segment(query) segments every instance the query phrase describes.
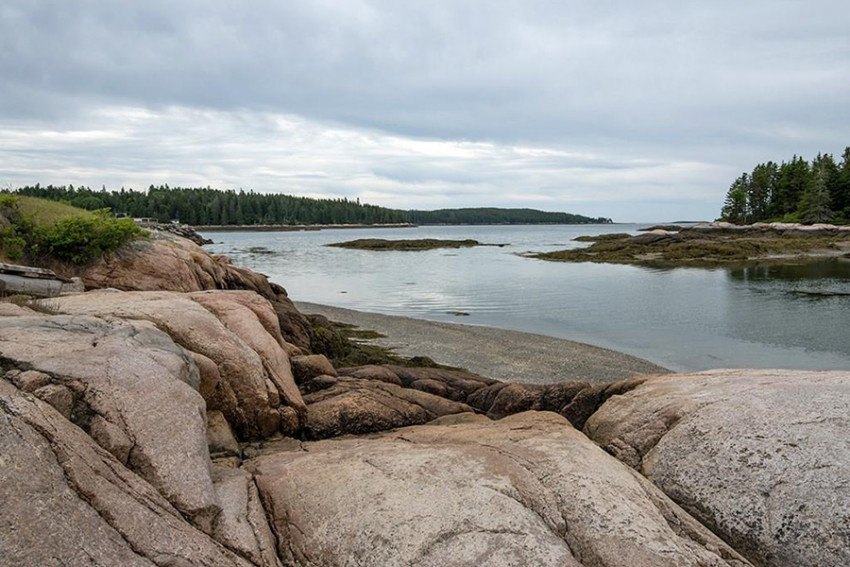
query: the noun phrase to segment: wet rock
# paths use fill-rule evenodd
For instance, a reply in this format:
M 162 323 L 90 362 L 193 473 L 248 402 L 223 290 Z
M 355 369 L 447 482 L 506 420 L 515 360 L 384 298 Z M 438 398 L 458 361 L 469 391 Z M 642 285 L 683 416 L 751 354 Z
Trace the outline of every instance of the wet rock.
M 744 566 L 749 564 L 634 471 L 610 457 L 559 416 L 551 413 L 523 413 L 494 422 L 480 416 L 441 418 L 445 420 L 463 419 L 461 424 L 410 427 L 374 436 L 304 443 L 263 455 L 245 465 L 254 475 L 275 530 L 280 558 L 287 564 L 333 565 L 502 566 L 506 565 L 628 567 Z
M 720 370 L 693 374 L 654 377 L 629 392 L 610 398 L 587 422 L 585 431 L 605 449 L 635 467 L 698 519 L 757 564 L 772 567 L 806 565 L 850 565 L 850 466 L 850 386 L 849 373 L 757 370 Z

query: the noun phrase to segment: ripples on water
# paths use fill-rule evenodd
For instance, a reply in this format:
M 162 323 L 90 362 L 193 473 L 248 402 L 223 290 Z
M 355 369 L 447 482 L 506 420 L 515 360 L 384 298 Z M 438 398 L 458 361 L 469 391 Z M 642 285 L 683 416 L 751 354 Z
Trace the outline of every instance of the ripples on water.
M 368 229 L 270 233 L 266 232 L 205 233 L 217 243 L 208 247 L 209 251 L 230 255 L 235 262 L 267 274 L 286 288 L 294 299 L 382 313 L 508 328 L 578 340 L 627 352 L 680 371 L 722 367 L 850 368 L 850 261 L 838 260 L 801 266 L 780 266 L 725 269 L 659 269 L 620 265 L 555 263 L 519 257 L 518 252 L 555 250 L 583 245 L 571 241 L 578 235 L 636 231 L 641 225 L 550 226 L 422 227 L 411 229 Z M 507 243 L 511 246 L 413 252 L 380 252 L 324 247 L 328 243 L 367 237 L 384 238 L 473 238 L 486 243 Z M 250 247 L 265 247 L 270 253 L 249 252 Z M 451 316 L 449 310 L 470 313 L 468 317 Z

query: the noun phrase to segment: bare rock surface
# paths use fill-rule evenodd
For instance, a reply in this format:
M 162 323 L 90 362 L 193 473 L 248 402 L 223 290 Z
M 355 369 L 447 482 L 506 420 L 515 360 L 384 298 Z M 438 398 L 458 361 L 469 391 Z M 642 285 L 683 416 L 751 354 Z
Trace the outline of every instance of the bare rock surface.
M 145 322 L 111 321 L 82 316 L 41 316 L 0 318 L 0 351 L 7 364 L 40 372 L 49 376 L 53 384 L 40 387 L 33 392 L 50 401 L 85 430 L 89 430 L 95 417 L 110 424 L 112 430 L 120 431 L 130 444 L 127 454 L 127 465 L 147 481 L 178 509 L 203 529 L 209 530 L 218 511 L 210 475 L 210 460 L 206 444 L 203 400 L 190 384 L 197 383 L 197 371 L 186 353 L 165 334 Z M 43 395 L 52 385 L 66 390 L 60 396 L 60 404 L 55 394 Z M 77 393 L 70 401 L 66 399 L 70 391 Z M 108 437 L 96 431 L 98 441 Z M 115 450 L 110 442 L 105 449 Z
M 222 511 L 217 520 L 215 528 L 215 539 L 248 559 L 255 565 L 261 567 L 277 567 L 281 565 L 278 559 L 274 537 L 270 527 L 252 475 L 242 469 L 215 466 L 213 471 L 215 488 Z
M 309 324 L 304 316 L 295 308 L 282 287 L 269 282 L 267 276 L 233 265 L 226 256 L 212 255 L 190 240 L 166 233 L 153 232 L 149 239 L 135 241 L 97 259 L 79 273 L 87 289 L 113 288 L 126 291 L 165 291 L 192 292 L 206 290 L 245 290 L 254 291 L 271 302 L 287 340 L 303 348 L 309 347 Z
M 294 375 L 297 383 L 302 384 L 317 376 L 323 375 L 336 376 L 338 373 L 325 355 L 318 354 L 312 355 L 304 355 L 291 358 Z
M 0 565 L 35 565 L 47 567 L 78 565 L 143 567 L 197 565 L 213 567 L 249 567 L 249 563 L 191 525 L 149 484 L 123 466 L 82 431 L 48 405 L 20 391 L 8 382 L 0 379 L 0 528 Z
M 750 565 L 668 499 L 640 475 L 603 452 L 563 418 L 553 413 L 527 412 L 494 422 L 473 415 L 453 425 L 429 425 L 406 428 L 376 436 L 284 445 L 249 462 L 276 534 L 278 552 L 284 563 L 318 566 L 346 565 L 493 566 L 522 565 L 588 567 L 713 567 Z
M 579 430 L 590 415 L 610 397 L 629 390 L 642 382 L 643 378 L 639 377 L 609 384 L 595 385 L 585 382 L 564 382 L 549 384 L 511 383 L 490 379 L 466 371 L 441 368 L 406 367 L 393 365 L 368 365 L 357 367 L 343 368 L 339 372 L 346 380 L 334 380 L 328 376 L 320 376 L 302 386 L 308 393 L 335 386 L 320 396 L 311 393 L 304 399 L 309 404 L 324 401 L 357 388 L 361 390 L 377 388 L 380 381 L 386 384 L 381 391 L 392 392 L 395 397 L 412 396 L 415 391 L 470 406 L 466 411 L 478 411 L 495 420 L 524 411 L 553 411 L 567 418 Z M 391 422 L 393 427 L 423 423 L 418 419 L 409 416 Z M 366 432 L 362 430 L 344 430 L 337 434 Z M 364 413 L 375 411 L 364 404 L 360 409 Z M 342 419 L 339 424 L 343 427 L 353 422 Z M 376 420 L 372 427 L 377 427 L 380 421 Z M 356 380 L 363 381 L 359 387 Z M 458 412 L 444 412 L 439 415 Z
M 279 333 L 275 337 L 268 332 L 276 327 L 268 320 L 272 310 L 266 301 L 256 296 L 265 306 L 266 314 L 263 319 L 257 315 L 258 306 L 248 307 L 243 292 L 215 292 L 197 295 L 168 292 L 136 292 L 96 291 L 52 300 L 59 312 L 149 321 L 165 332 L 177 343 L 197 356 L 192 357 L 201 370 L 197 386 L 206 399 L 208 409 L 220 409 L 241 439 L 263 438 L 279 430 L 281 422 L 281 401 L 292 404 L 301 415 L 305 412 L 304 404 L 292 378 L 287 355 L 280 344 L 284 342 Z M 274 383 L 271 392 L 266 381 Z
M 278 320 L 268 301 L 253 292 L 238 291 L 222 292 L 207 292 L 189 294 L 191 298 L 213 313 L 227 328 L 240 338 L 259 355 L 268 377 L 273 382 L 284 403 L 302 413 L 306 408 L 294 380 L 285 341 L 282 337 Z
M 305 396 L 305 401 L 308 405 L 308 419 L 304 430 L 307 437 L 317 439 L 349 434 L 362 434 L 410 425 L 422 424 L 441 416 L 474 411 L 469 406 L 425 392 L 381 381 L 343 377 L 321 376 L 308 383 L 308 387 L 316 387 L 319 382 L 322 388 Z
M 624 395 L 610 398 L 588 421 L 584 431 L 605 449 L 642 472 L 674 500 L 758 565 L 781 567 L 812 565 L 836 567 L 850 565 L 850 373 L 767 370 L 718 370 L 693 374 L 654 377 Z

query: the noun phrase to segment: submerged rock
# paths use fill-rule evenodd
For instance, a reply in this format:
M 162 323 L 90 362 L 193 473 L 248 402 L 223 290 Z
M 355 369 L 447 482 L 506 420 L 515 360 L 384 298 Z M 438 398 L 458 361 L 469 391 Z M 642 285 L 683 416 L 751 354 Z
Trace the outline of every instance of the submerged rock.
M 850 566 L 850 375 L 846 372 L 818 372 L 767 370 L 719 370 L 693 374 L 654 377 L 629 392 L 609 399 L 587 422 L 585 432 L 610 453 L 639 470 L 689 512 L 757 564 L 773 567 L 812 565 Z
M 278 538 L 276 547 L 284 563 L 324 566 L 340 565 L 497 566 L 507 565 L 629 567 L 743 566 L 749 564 L 710 532 L 697 523 L 636 472 L 611 458 L 556 414 L 528 412 L 495 422 L 464 419 L 455 425 L 430 425 L 407 428 L 367 438 L 323 441 L 295 446 L 249 461 Z

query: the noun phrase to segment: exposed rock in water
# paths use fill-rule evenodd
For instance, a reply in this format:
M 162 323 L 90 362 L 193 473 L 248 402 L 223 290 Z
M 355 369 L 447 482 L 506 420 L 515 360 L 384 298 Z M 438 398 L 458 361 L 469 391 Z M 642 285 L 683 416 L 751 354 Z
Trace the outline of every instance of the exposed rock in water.
M 772 567 L 806 565 L 850 565 L 850 381 L 846 372 L 731 370 L 654 377 L 626 394 L 611 398 L 588 421 L 584 431 L 606 450 L 638 469 L 694 516 L 759 565 Z
M 811 226 L 777 223 L 740 226 L 723 223 L 702 223 L 683 227 L 677 232 L 655 229 L 636 236 L 606 235 L 590 238 L 594 243 L 588 247 L 540 253 L 530 253 L 525 256 L 544 260 L 576 262 L 603 262 L 673 266 L 680 265 L 709 266 L 753 262 L 787 262 L 789 258 L 802 259 L 840 256 L 850 252 L 850 226 L 816 225 Z
M 383 239 L 358 239 L 350 241 L 328 244 L 325 246 L 354 249 L 382 251 L 390 250 L 405 251 L 415 251 L 445 248 L 453 249 L 480 246 L 507 246 L 507 244 L 483 244 L 476 240 L 470 239 L 462 240 L 428 239 L 389 240 Z
M 742 566 L 749 564 L 638 474 L 609 456 L 556 414 L 531 412 L 494 422 L 450 417 L 451 425 L 424 425 L 366 438 L 322 441 L 258 457 L 246 465 L 254 473 L 278 538 L 278 552 L 285 564 L 333 565 L 502 566 L 514 565 L 627 567 Z

